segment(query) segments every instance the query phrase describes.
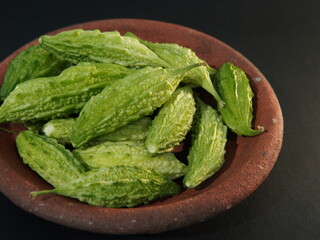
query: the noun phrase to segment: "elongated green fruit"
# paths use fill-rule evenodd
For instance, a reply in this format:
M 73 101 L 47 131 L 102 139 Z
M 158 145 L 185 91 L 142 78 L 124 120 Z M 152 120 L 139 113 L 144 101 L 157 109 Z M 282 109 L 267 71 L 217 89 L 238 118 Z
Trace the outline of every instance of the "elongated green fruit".
M 226 142 L 227 127 L 223 123 L 221 118 L 217 111 L 207 105 L 197 98 L 197 109 L 195 117 L 195 122 L 193 127 L 192 144 L 187 158 L 189 163 L 186 174 L 183 180 L 184 185 L 189 188 L 194 188 L 217 172 L 224 163 L 225 146 Z
M 166 67 L 169 65 L 161 59 L 153 52 L 137 40 L 129 37 L 121 36 L 119 32 L 116 31 L 112 32 L 105 32 L 101 33 L 99 30 L 87 31 L 80 29 L 65 31 L 53 36 L 44 35 L 40 37 L 39 41 L 42 47 L 62 58 L 74 62 L 72 63 L 85 62 L 96 62 L 113 63 L 125 66 L 137 67 L 150 66 L 159 66 Z
M 170 97 L 175 90 L 179 83 L 187 72 L 192 69 L 199 66 L 199 64 L 189 65 L 189 66 L 177 69 L 147 68 L 140 70 L 135 74 L 129 76 L 116 82 L 109 87 L 104 89 L 99 95 L 92 97 L 84 107 L 76 121 L 71 134 L 71 139 L 73 146 L 77 148 L 82 146 L 90 140 L 96 137 L 110 132 L 144 116 L 150 115 L 154 110 L 164 104 Z
M 57 140 L 40 135 L 30 130 L 25 130 L 27 131 L 20 132 L 16 139 L 16 142 L 19 153 L 22 158 L 24 163 L 30 166 L 30 168 L 39 174 L 43 179 L 49 183 L 54 186 L 58 186 L 69 182 L 73 180 L 78 178 L 85 170 L 81 164 L 72 154 L 69 150 L 65 149 L 63 145 L 58 144 Z
M 192 93 L 192 89 L 186 86 L 175 91 L 175 92 L 167 102 L 160 109 L 158 114 L 153 121 L 147 138 L 145 142 L 146 148 L 149 153 L 153 154 L 170 151 L 182 141 L 185 137 L 187 133 L 190 129 L 195 111 L 195 102 Z
M 233 131 L 239 135 L 252 136 L 256 135 L 264 131 L 264 127 L 260 127 L 256 130 L 251 129 L 251 124 L 253 116 L 252 99 L 254 95 L 249 84 L 249 80 L 246 75 L 242 70 L 231 63 L 226 63 L 221 66 L 214 78 L 214 83 L 220 95 L 225 102 L 227 104 L 222 108 L 218 106 L 218 110 L 222 116 L 224 123 Z
M 155 172 L 150 170 L 127 166 L 118 166 L 115 167 L 96 169 L 85 173 L 78 179 L 57 187 L 52 190 L 47 190 L 30 193 L 34 197 L 44 194 L 53 193 L 75 198 L 94 206 L 110 207 L 114 208 L 125 207 L 133 207 L 148 203 L 153 200 L 167 196 L 177 195 L 180 191 L 180 186 L 177 184 L 165 178 L 161 175 Z
M 146 46 L 155 53 L 163 60 L 168 63 L 172 67 L 180 67 L 188 65 L 194 63 L 201 63 L 205 61 L 199 59 L 196 55 L 191 49 L 183 47 L 177 44 L 169 43 L 157 43 L 145 41 L 139 38 L 132 33 L 129 32 L 124 35 L 130 37 L 140 40 L 138 41 Z M 224 103 L 215 89 L 213 85 L 211 80 L 210 75 L 213 75 L 216 70 L 208 66 L 202 66 L 188 72 L 183 82 L 194 84 L 202 87 L 210 93 L 211 93 L 221 107 L 223 107 Z
M 107 141 L 125 141 L 129 140 L 138 141 L 142 141 L 146 139 L 152 120 L 148 117 L 144 117 L 140 119 L 122 127 L 113 132 L 99 136 L 89 141 L 84 147 L 88 147 L 100 144 Z M 72 118 L 65 119 L 57 119 L 51 120 L 44 125 L 42 131 L 46 136 L 54 138 L 58 140 L 62 144 L 71 144 L 71 140 L 70 137 L 72 129 L 75 123 L 76 119 Z
M 85 149 L 77 149 L 73 151 L 74 156 L 85 166 L 89 169 L 118 166 L 116 165 L 135 166 L 154 170 L 160 173 L 169 179 L 174 179 L 179 177 L 185 175 L 186 171 L 186 166 L 177 159 L 173 153 L 165 153 L 157 155 L 153 157 L 149 155 L 145 149 L 144 144 L 140 142 L 126 141 L 121 141 L 119 142 L 108 142 Z
M 73 113 L 79 113 L 82 108 L 89 98 L 99 93 L 108 85 L 138 70 L 124 68 L 116 64 L 94 63 L 81 63 L 76 66 L 71 67 L 62 72 L 59 76 L 53 77 L 33 79 L 19 84 L 11 94 L 6 99 L 0 109 L 0 122 L 20 122 L 42 120 L 46 120 L 60 117 L 66 117 Z
M 42 48 L 38 45 L 34 45 L 21 52 L 9 63 L 3 83 L 0 90 L 0 99 L 3 101 L 18 84 L 30 79 L 50 76 L 54 76 L 59 74 L 66 68 L 71 64 L 67 61 L 62 60 L 51 53 Z

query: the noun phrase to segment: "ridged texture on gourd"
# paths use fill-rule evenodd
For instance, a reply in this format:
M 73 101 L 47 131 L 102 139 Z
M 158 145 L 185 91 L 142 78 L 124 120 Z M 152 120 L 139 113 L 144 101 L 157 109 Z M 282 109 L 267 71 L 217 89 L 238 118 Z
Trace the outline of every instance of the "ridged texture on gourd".
M 177 69 L 145 68 L 138 71 L 138 72 L 116 82 L 109 87 L 104 89 L 100 94 L 90 99 L 84 107 L 76 121 L 71 134 L 71 139 L 73 147 L 80 147 L 93 138 L 110 132 L 144 116 L 150 115 L 154 110 L 164 104 L 170 97 L 175 90 L 179 83 L 187 72 L 192 69 L 199 66 L 198 63 Z
M 246 75 L 245 72 L 231 63 L 226 63 L 221 66 L 214 78 L 214 83 L 221 97 L 225 102 L 225 106 L 222 108 L 218 107 L 218 111 L 219 111 L 225 124 L 233 131 L 239 135 L 252 136 L 257 135 L 265 130 L 261 127 L 257 130 L 251 129 L 251 124 L 253 116 L 252 99 L 254 95 L 249 84 L 249 80 Z
M 182 163 L 177 159 L 173 153 L 167 153 L 159 154 L 153 157 L 149 155 L 144 146 L 143 142 L 125 141 L 121 141 L 119 142 L 108 142 L 85 149 L 77 149 L 73 151 L 74 156 L 85 166 L 89 169 L 99 168 L 104 167 L 110 167 L 119 165 L 134 166 L 154 170 L 160 173 L 166 177 L 170 179 L 174 179 L 185 175 L 186 171 L 186 165 Z
M 104 87 L 136 71 L 136 70 L 126 68 L 115 64 L 95 63 L 81 63 L 76 66 L 64 70 L 59 76 L 43 78 L 33 79 L 22 83 L 17 86 L 6 99 L 0 109 L 0 122 L 22 122 L 32 120 L 45 120 L 68 116 L 73 113 L 79 113 L 82 108 L 89 98 L 101 92 Z
M 195 102 L 193 96 L 191 87 L 186 86 L 176 90 L 168 101 L 162 106 L 157 115 L 154 119 L 145 143 L 146 148 L 148 152 L 152 154 L 171 151 L 174 147 L 180 144 L 180 143 L 185 137 L 187 133 L 190 129 L 195 111 Z
M 54 76 L 59 74 L 66 68 L 70 65 L 70 63 L 57 57 L 51 53 L 37 45 L 32 46 L 21 52 L 9 63 L 3 83 L 0 90 L 0 99 L 3 100 L 11 93 L 18 84 L 30 79 L 50 76 Z
M 62 58 L 71 61 L 74 63 L 89 61 L 87 62 L 95 62 L 114 63 L 125 66 L 137 67 L 146 66 L 159 66 L 166 67 L 169 65 L 161 59 L 153 52 L 137 40 L 129 37 L 121 36 L 119 32 L 116 31 L 112 32 L 105 32 L 101 33 L 99 30 L 87 31 L 80 29 L 65 31 L 53 36 L 44 35 L 40 37 L 39 41 L 42 47 Z
M 183 180 L 184 185 L 189 188 L 194 188 L 217 172 L 224 163 L 225 146 L 226 142 L 227 127 L 223 123 L 221 117 L 216 110 L 202 102 L 198 97 L 196 101 L 197 110 L 195 116 L 194 125 L 192 129 L 192 142 L 188 157 L 188 164 L 187 172 Z
M 27 130 L 19 133 L 17 137 L 16 142 L 19 153 L 22 158 L 24 163 L 30 166 L 30 168 L 39 174 L 43 179 L 49 183 L 54 186 L 58 186 L 69 182 L 77 178 L 86 170 L 77 159 L 73 155 L 73 154 L 62 145 L 58 144 L 57 140 L 40 135 L 31 130 Z
M 180 192 L 180 186 L 172 181 L 165 178 L 162 175 L 151 170 L 143 169 L 137 167 L 125 166 L 115 166 L 117 167 L 104 168 L 92 170 L 85 173 L 78 179 L 70 182 L 64 185 L 59 186 L 52 190 L 46 190 L 37 192 L 33 192 L 30 194 L 34 197 L 42 194 L 53 193 L 75 198 L 94 206 L 111 207 L 115 208 L 124 207 L 133 207 L 144 204 L 159 198 L 176 195 Z
M 107 141 L 125 141 L 129 140 L 136 141 L 141 141 L 145 140 L 148 134 L 149 128 L 151 125 L 152 120 L 148 117 L 144 117 L 137 120 L 116 130 L 113 132 L 99 136 L 89 141 L 84 147 L 88 147 L 100 144 Z M 42 128 L 42 132 L 47 136 L 57 139 L 61 144 L 71 144 L 71 140 L 70 137 L 72 129 L 75 123 L 76 119 L 72 118 L 65 119 L 57 119 L 51 120 L 45 124 Z
M 143 44 L 159 56 L 163 60 L 168 63 L 172 67 L 180 67 L 194 63 L 203 63 L 204 61 L 197 57 L 195 53 L 191 49 L 183 47 L 177 44 L 169 43 L 157 43 L 145 41 L 139 38 L 132 33 L 129 32 L 124 35 L 130 37 L 140 40 L 138 41 Z M 188 72 L 183 82 L 194 84 L 202 87 L 210 93 L 211 93 L 218 103 L 223 107 L 223 102 L 214 87 L 211 80 L 210 75 L 214 75 L 216 70 L 208 66 L 202 66 Z

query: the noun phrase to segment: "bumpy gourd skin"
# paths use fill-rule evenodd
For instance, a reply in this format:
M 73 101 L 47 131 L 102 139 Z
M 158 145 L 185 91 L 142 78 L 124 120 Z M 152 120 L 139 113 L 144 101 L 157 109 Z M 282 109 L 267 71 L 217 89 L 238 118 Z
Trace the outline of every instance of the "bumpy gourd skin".
M 137 40 L 129 37 L 121 36 L 119 32 L 116 31 L 112 32 L 105 32 L 101 33 L 99 30 L 87 31 L 80 29 L 65 31 L 53 36 L 49 36 L 47 35 L 40 37 L 39 41 L 42 47 L 63 59 L 69 60 L 74 63 L 83 62 L 96 62 L 113 63 L 125 66 L 137 67 L 150 66 L 155 66 L 168 67 L 167 63 L 161 59 L 153 52 Z
M 90 97 L 96 95 L 102 91 L 104 87 L 136 71 L 136 70 L 113 64 L 97 63 L 81 63 L 76 66 L 71 67 L 63 71 L 59 76 L 43 78 L 33 79 L 22 83 L 17 86 L 6 99 L 0 109 L 0 122 L 21 122 L 33 120 L 47 120 L 62 117 L 66 117 L 73 113 L 79 113 L 83 106 L 88 101 Z
M 132 33 L 128 32 L 124 35 L 130 37 L 140 40 L 139 42 L 147 46 L 151 50 L 156 53 L 159 57 L 166 62 L 172 67 L 180 67 L 188 65 L 194 63 L 203 63 L 204 61 L 198 58 L 194 52 L 191 49 L 183 47 L 177 44 L 169 43 L 157 43 L 145 41 L 139 38 Z M 210 93 L 215 98 L 219 105 L 223 106 L 224 104 L 222 100 L 217 92 L 214 87 L 211 80 L 210 75 L 214 75 L 216 70 L 208 66 L 202 66 L 188 72 L 183 82 L 188 83 L 194 84 L 202 87 Z
M 226 142 L 227 127 L 223 123 L 221 117 L 216 110 L 202 102 L 198 97 L 196 101 L 197 110 L 195 116 L 194 125 L 192 129 L 192 142 L 188 157 L 188 164 L 187 172 L 183 180 L 184 185 L 189 188 L 194 188 L 217 172 L 224 163 L 225 146 Z
M 222 116 L 223 120 L 228 127 L 233 131 L 239 135 L 252 136 L 259 134 L 264 131 L 264 127 L 260 127 L 256 130 L 251 129 L 251 123 L 253 116 L 252 99 L 254 95 L 249 84 L 249 80 L 243 70 L 242 70 L 231 63 L 226 63 L 221 66 L 214 78 L 214 83 L 221 97 L 225 102 L 225 106 L 222 108 L 218 106 L 218 110 Z
M 54 186 L 58 186 L 69 182 L 77 178 L 86 170 L 81 164 L 72 154 L 69 150 L 65 149 L 63 145 L 58 144 L 57 140 L 40 135 L 31 130 L 27 130 L 19 133 L 17 137 L 16 142 L 19 153 L 22 158 L 24 163 L 30 166 L 30 168 L 39 174 L 43 179 L 49 183 Z
M 173 153 L 165 153 L 157 155 L 153 157 L 149 155 L 144 146 L 143 142 L 125 141 L 121 141 L 119 142 L 108 142 L 85 149 L 77 149 L 73 151 L 74 156 L 85 166 L 89 169 L 108 167 L 117 166 L 117 165 L 134 166 L 154 170 L 160 173 L 169 179 L 174 179 L 185 175 L 186 171 L 186 165 L 182 163 L 177 159 Z
M 157 108 L 164 104 L 170 97 L 175 90 L 179 83 L 187 72 L 192 69 L 200 65 L 196 64 L 177 69 L 147 68 L 138 71 L 138 72 L 116 82 L 109 87 L 104 89 L 99 95 L 91 98 L 81 111 L 80 115 L 77 119 L 72 131 L 71 136 L 72 145 L 77 148 L 82 146 L 93 138 L 110 132 L 144 116 L 150 115 Z
M 47 190 L 30 193 L 34 197 L 44 194 L 50 193 L 54 193 L 78 199 L 91 205 L 96 206 L 117 208 L 124 207 L 134 207 L 139 205 L 146 204 L 153 200 L 167 196 L 177 195 L 180 191 L 180 186 L 172 181 L 165 178 L 161 175 L 153 171 L 136 167 L 126 166 L 115 166 L 117 167 L 104 168 L 92 170 L 85 173 L 80 177 L 78 179 L 57 187 L 52 190 Z
M 162 106 L 157 115 L 154 119 L 147 138 L 145 142 L 146 148 L 150 154 L 154 154 L 158 153 L 171 151 L 174 147 L 180 144 L 180 143 L 185 137 L 188 131 L 190 130 L 194 114 L 196 109 L 195 106 L 195 102 L 192 94 L 192 90 L 190 87 L 186 86 L 175 91 L 169 100 Z
M 144 117 L 140 119 L 122 127 L 113 132 L 99 136 L 89 141 L 85 146 L 86 147 L 97 145 L 103 143 L 107 141 L 125 141 L 129 140 L 136 141 L 141 141 L 145 140 L 148 134 L 149 128 L 151 125 L 152 120 L 148 117 Z M 71 144 L 71 140 L 70 138 L 71 132 L 76 120 L 75 118 L 69 118 L 65 119 L 54 119 L 50 121 L 43 125 L 42 131 L 46 136 L 54 138 L 62 144 Z
M 54 76 L 59 74 L 66 68 L 71 65 L 69 62 L 61 59 L 37 45 L 35 45 L 21 52 L 9 63 L 3 83 L 0 90 L 0 99 L 3 100 L 11 93 L 18 84 L 30 79 L 50 76 Z

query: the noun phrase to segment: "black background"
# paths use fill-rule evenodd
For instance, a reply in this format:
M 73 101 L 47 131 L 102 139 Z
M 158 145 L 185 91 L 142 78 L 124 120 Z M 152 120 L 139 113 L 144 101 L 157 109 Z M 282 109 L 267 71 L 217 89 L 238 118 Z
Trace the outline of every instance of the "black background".
M 228 0 L 220 1 L 110 1 L 65 1 L 61 3 L 54 1 L 44 1 L 38 4 L 27 1 L 21 2 L 0 0 L 0 61 L 24 44 L 50 31 L 73 24 L 94 20 L 116 18 L 137 18 L 159 20 L 183 25 L 204 32 L 221 40 L 240 52 L 255 64 L 270 82 L 278 97 L 283 111 L 285 128 L 283 147 L 277 162 L 267 180 L 248 198 L 238 205 L 218 216 L 203 223 L 157 235 L 121 236 L 101 235 L 67 228 L 44 220 L 28 213 L 12 204 L 4 195 L 0 193 L 0 239 L 151 239 L 303 239 L 320 239 L 320 141 L 319 134 L 320 112 L 319 96 L 320 84 L 320 1 L 232 1 Z

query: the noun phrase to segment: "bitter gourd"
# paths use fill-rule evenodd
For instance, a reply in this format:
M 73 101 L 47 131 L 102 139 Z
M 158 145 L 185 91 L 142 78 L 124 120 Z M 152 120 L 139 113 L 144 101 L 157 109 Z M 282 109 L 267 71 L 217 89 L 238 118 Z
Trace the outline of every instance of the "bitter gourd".
M 62 117 L 66 117 L 73 113 L 78 113 L 90 97 L 100 93 L 104 87 L 136 71 L 136 70 L 113 64 L 99 63 L 81 63 L 76 66 L 71 67 L 63 71 L 60 75 L 55 77 L 41 78 L 29 80 L 18 85 L 15 89 L 5 100 L 3 104 L 0 108 L 0 122 L 20 122 L 41 120 L 45 120 Z
M 90 205 L 116 208 L 123 207 L 134 207 L 139 205 L 146 204 L 153 200 L 167 196 L 172 196 L 178 194 L 180 191 L 180 186 L 172 181 L 165 178 L 162 175 L 151 170 L 143 169 L 137 167 L 125 166 L 115 166 L 117 167 L 104 168 L 92 170 L 81 175 L 78 179 L 57 187 L 52 190 L 47 190 L 30 193 L 34 197 L 44 194 L 53 193 L 75 198 Z
M 155 66 L 168 67 L 167 63 L 161 59 L 153 52 L 137 40 L 129 37 L 121 36 L 119 32 L 116 31 L 112 32 L 100 32 L 99 30 L 87 31 L 80 29 L 65 31 L 53 36 L 44 35 L 40 37 L 39 41 L 42 47 L 62 58 L 74 62 L 72 63 L 85 62 L 96 62 L 113 63 L 125 66 L 137 67 L 150 66 Z
M 118 142 L 108 142 L 85 149 L 77 149 L 73 151 L 74 156 L 85 166 L 89 169 L 117 166 L 117 165 L 134 166 L 155 170 L 170 179 L 174 179 L 179 177 L 185 175 L 186 171 L 186 165 L 182 163 L 177 159 L 173 153 L 167 153 L 159 154 L 153 157 L 149 155 L 144 146 L 143 142 L 125 141 Z
M 202 102 L 198 97 L 196 101 L 197 110 L 195 116 L 195 122 L 192 131 L 192 142 L 188 157 L 188 165 L 187 172 L 183 180 L 184 185 L 189 188 L 194 188 L 218 171 L 224 162 L 225 147 L 226 141 L 227 127 L 223 123 L 221 117 L 216 110 Z
M 251 129 L 251 122 L 253 117 L 252 112 L 253 111 L 252 104 L 252 99 L 254 95 L 249 84 L 249 80 L 246 75 L 245 72 L 231 63 L 225 63 L 219 69 L 214 79 L 214 83 L 221 97 L 225 102 L 225 107 L 222 108 L 218 106 L 218 110 L 220 113 L 226 125 L 233 131 L 239 135 L 252 136 L 259 134 L 264 131 L 263 127 L 259 127 L 259 129 L 255 130 Z
M 22 158 L 24 163 L 30 166 L 30 168 L 36 172 L 45 180 L 49 183 L 54 186 L 58 186 L 69 182 L 72 180 L 76 179 L 86 170 L 81 164 L 72 154 L 69 150 L 65 149 L 63 145 L 58 144 L 57 140 L 40 135 L 31 130 L 25 130 L 27 131 L 20 132 L 16 139 L 17 148 L 19 153 Z
M 183 47 L 177 44 L 169 43 L 156 43 L 143 40 L 139 38 L 131 32 L 128 32 L 124 35 L 130 37 L 140 40 L 138 41 L 143 44 L 159 56 L 163 60 L 168 63 L 172 67 L 180 67 L 188 65 L 194 63 L 200 63 L 205 61 L 199 59 L 196 55 L 191 49 Z M 214 74 L 215 71 L 216 70 L 208 66 L 202 66 L 188 72 L 183 82 L 194 84 L 202 87 L 210 93 L 216 100 L 221 107 L 223 107 L 224 103 L 215 89 L 212 83 L 210 76 Z
M 146 148 L 149 153 L 153 154 L 170 151 L 182 141 L 185 137 L 187 133 L 190 129 L 195 111 L 195 102 L 192 94 L 192 90 L 190 87 L 186 86 L 175 91 L 169 100 L 162 106 L 157 115 L 154 119 L 145 143 Z
M 84 107 L 76 121 L 71 134 L 72 145 L 77 148 L 82 146 L 93 138 L 110 132 L 144 116 L 151 114 L 157 108 L 164 104 L 170 97 L 186 73 L 200 64 L 194 64 L 185 67 L 176 69 L 150 68 L 146 68 L 138 71 L 137 73 L 115 82 L 110 87 L 106 88 L 98 95 L 91 98 Z
M 107 141 L 125 141 L 130 140 L 137 141 L 141 141 L 145 140 L 148 134 L 149 128 L 151 125 L 152 120 L 148 117 L 144 117 L 140 119 L 122 127 L 113 132 L 99 136 L 89 141 L 85 146 L 86 147 L 97 145 L 103 143 Z M 42 127 L 42 131 L 46 136 L 54 138 L 58 140 L 62 144 L 71 144 L 71 140 L 70 138 L 71 132 L 76 120 L 73 118 L 68 118 L 66 119 L 55 119 L 48 122 Z
M 66 68 L 71 64 L 68 61 L 62 60 L 51 53 L 42 48 L 38 45 L 34 45 L 21 52 L 9 63 L 3 83 L 0 90 L 0 99 L 3 100 L 9 95 L 18 84 L 30 79 L 50 76 L 54 76 L 59 74 Z

